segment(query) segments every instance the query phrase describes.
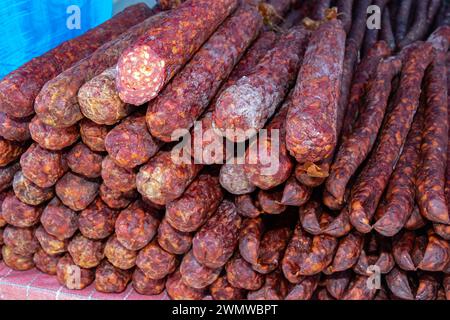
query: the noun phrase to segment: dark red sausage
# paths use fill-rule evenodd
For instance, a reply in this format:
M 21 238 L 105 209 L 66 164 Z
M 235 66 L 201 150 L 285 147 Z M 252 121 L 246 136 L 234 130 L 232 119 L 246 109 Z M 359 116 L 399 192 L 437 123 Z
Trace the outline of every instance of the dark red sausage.
M 410 131 L 405 142 L 401 156 L 392 175 L 386 192 L 376 214 L 379 217 L 373 227 L 378 232 L 387 237 L 392 237 L 401 230 L 406 223 L 414 208 L 415 194 L 415 179 L 420 157 L 420 147 L 422 140 L 423 116 L 423 106 L 420 106 L 416 114 Z
M 223 197 L 223 193 L 220 187 L 219 180 L 217 177 L 207 174 L 202 174 L 192 182 L 181 197 L 168 203 L 166 207 L 166 214 L 165 216 L 168 222 L 174 228 L 184 232 L 192 232 L 198 230 L 211 216 L 216 210 L 221 202 Z
M 351 222 L 359 232 L 368 233 L 371 229 L 371 220 L 391 174 L 399 157 L 400 152 L 409 130 L 419 103 L 420 87 L 420 83 L 425 69 L 429 63 L 431 55 L 432 49 L 431 45 L 427 43 L 420 43 L 406 49 L 399 89 L 396 96 L 396 102 L 394 107 L 387 117 L 384 127 L 380 134 L 379 141 L 369 160 L 352 189 L 350 214 Z
M 263 128 L 267 120 L 272 116 L 287 94 L 289 89 L 295 80 L 309 34 L 303 27 L 294 27 L 282 35 L 272 50 L 268 52 L 251 72 L 223 91 L 217 101 L 213 115 L 214 122 L 213 126 L 229 139 L 233 141 L 241 142 L 255 135 L 259 129 Z
M 335 19 L 321 25 L 312 35 L 309 43 L 292 97 L 293 102 L 288 112 L 286 124 L 286 144 L 289 151 L 300 163 L 317 162 L 330 157 L 337 142 L 337 112 L 345 48 L 345 34 L 340 21 Z
M 184 134 L 194 125 L 194 121 L 202 114 L 218 90 L 223 80 L 226 79 L 239 59 L 258 34 L 262 25 L 262 18 L 256 8 L 243 4 L 218 29 L 209 39 L 184 68 L 158 96 L 155 100 L 150 103 L 147 110 L 146 121 L 151 134 L 160 140 L 169 142 Z
M 19 117 L 24 117 L 33 114 L 34 111 L 33 106 L 35 98 L 45 83 L 70 67 L 79 60 L 89 56 L 105 42 L 115 39 L 122 33 L 132 26 L 148 17 L 153 12 L 145 4 L 141 3 L 126 9 L 109 20 L 95 28 L 78 37 L 65 42 L 41 56 L 33 59 L 16 70 L 7 75 L 0 83 L 0 110 L 12 116 Z
M 182 195 L 191 182 L 195 179 L 202 167 L 202 166 L 191 162 L 187 163 L 177 163 L 173 161 L 172 152 L 164 151 L 159 153 L 148 162 L 141 167 L 136 179 L 137 188 L 140 194 L 157 204 L 164 205 L 169 202 L 178 198 Z
M 341 131 L 342 139 L 345 139 L 353 130 L 354 124 L 360 113 L 362 113 L 366 104 L 365 103 L 365 97 L 368 87 L 369 89 L 368 83 L 370 79 L 376 71 L 379 63 L 382 59 L 387 57 L 390 55 L 391 51 L 385 41 L 378 41 L 368 52 L 368 54 L 362 58 L 361 62 L 356 67 L 351 86 L 350 95 Z
M 32 144 L 22 156 L 20 162 L 24 176 L 31 180 L 34 183 L 39 186 L 44 188 L 53 186 L 65 173 L 68 169 L 65 154 L 57 151 L 50 151 L 42 148 L 36 144 Z
M 68 127 L 62 128 L 56 128 L 43 123 L 36 115 L 31 121 L 29 125 L 29 129 L 32 139 L 38 143 L 42 147 L 46 149 L 53 150 L 61 150 L 73 144 L 78 140 L 79 136 L 79 130 L 78 126 L 74 125 Z
M 18 141 L 26 141 L 30 139 L 30 132 L 28 127 L 30 122 L 30 117 L 22 118 L 21 119 L 8 116 L 6 113 L 0 112 L 0 136 L 7 140 Z
M 193 241 L 193 252 L 196 259 L 201 263 L 210 268 L 217 268 L 223 266 L 231 257 L 238 243 L 239 230 L 241 226 L 241 218 L 237 213 L 235 205 L 227 200 L 224 200 L 215 213 L 202 227 L 195 235 Z
M 418 169 L 416 183 L 417 191 L 417 195 L 416 199 L 422 215 L 429 220 L 439 223 L 450 224 L 450 217 L 446 201 L 445 192 L 445 180 L 447 161 L 448 130 L 447 87 L 446 60 L 445 51 L 435 50 L 434 57 L 425 79 L 426 105 L 424 113 L 424 125 L 423 138 L 421 148 L 421 162 Z
M 430 26 L 427 21 L 428 5 L 431 0 L 423 0 L 418 2 L 417 1 L 417 6 L 415 12 L 415 17 L 414 21 L 411 26 L 404 38 L 399 42 L 398 47 L 402 48 L 418 40 L 422 40 L 422 39 L 427 33 Z
M 410 16 L 411 9 L 414 1 L 412 0 L 401 0 L 401 2 L 397 11 L 395 34 L 395 35 L 397 43 L 399 43 L 403 40 L 405 36 L 409 26 Z
M 384 117 L 392 87 L 392 80 L 401 69 L 401 61 L 396 58 L 389 58 L 379 63 L 373 78 L 370 83 L 366 97 L 367 101 L 367 105 L 356 123 L 353 131 L 343 142 L 339 149 L 332 165 L 330 174 L 326 182 L 326 189 L 339 203 L 343 203 L 348 182 L 368 155 L 374 144 Z
M 109 132 L 105 139 L 105 146 L 109 155 L 119 166 L 130 169 L 145 163 L 156 154 L 162 144 L 153 138 L 148 131 L 145 121 L 145 117 L 138 114 L 127 118 Z
M 118 63 L 117 85 L 121 99 L 125 102 L 138 105 L 153 99 L 180 69 L 185 64 L 222 22 L 235 8 L 238 4 L 238 0 L 220 0 L 212 2 L 208 0 L 193 0 L 180 5 L 177 9 L 170 12 L 167 17 L 150 29 L 132 46 L 127 49 L 121 56 Z M 180 24 L 184 28 L 179 28 Z

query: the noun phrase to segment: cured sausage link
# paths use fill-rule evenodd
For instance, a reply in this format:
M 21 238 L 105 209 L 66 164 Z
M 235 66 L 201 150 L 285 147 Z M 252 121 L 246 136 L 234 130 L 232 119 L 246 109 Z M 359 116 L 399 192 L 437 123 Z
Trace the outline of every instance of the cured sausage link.
M 226 79 L 247 48 L 257 36 L 262 26 L 262 17 L 254 6 L 242 5 L 237 10 L 230 18 L 226 20 L 196 54 L 186 66 L 159 95 L 156 99 L 149 104 L 146 117 L 148 128 L 153 136 L 165 142 L 171 142 L 177 131 L 188 130 L 193 126 L 194 122 L 204 111 L 218 90 L 223 80 Z
M 371 229 L 370 221 L 375 211 L 381 196 L 386 186 L 395 166 L 419 104 L 420 89 L 424 71 L 429 64 L 432 56 L 432 48 L 431 44 L 422 42 L 407 48 L 401 54 L 404 60 L 399 89 L 396 96 L 393 110 L 388 114 L 383 128 L 378 139 L 378 144 L 372 152 L 371 157 L 361 173 L 351 191 L 350 212 L 350 217 L 352 225 L 359 231 L 363 233 L 368 233 Z
M 44 54 L 31 60 L 6 76 L 0 82 L 0 111 L 4 112 L 11 116 L 20 118 L 28 116 L 34 113 L 33 104 L 37 95 L 45 83 L 73 65 L 76 62 L 90 55 L 102 45 L 118 36 L 132 26 L 142 21 L 152 14 L 152 10 L 142 3 L 129 7 L 106 22 L 92 29 L 80 36 L 65 42 Z
M 120 97 L 124 102 L 136 105 L 140 105 L 154 98 L 161 90 L 194 54 L 216 29 L 235 8 L 238 4 L 237 0 L 192 0 L 184 3 L 174 10 L 170 11 L 167 17 L 157 25 L 150 29 L 120 56 L 118 66 L 117 85 Z

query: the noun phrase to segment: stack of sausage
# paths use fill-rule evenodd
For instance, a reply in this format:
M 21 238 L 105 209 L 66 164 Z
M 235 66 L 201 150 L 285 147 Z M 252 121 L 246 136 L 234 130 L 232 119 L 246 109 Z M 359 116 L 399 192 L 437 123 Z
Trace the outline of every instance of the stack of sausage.
M 448 93 L 450 69 L 450 11 L 443 0 L 380 0 L 214 0 L 162 1 L 152 10 L 143 4 L 131 6 L 105 23 L 25 64 L 0 81 L 0 243 L 4 262 L 16 271 L 34 268 L 57 276 L 59 282 L 71 289 L 82 289 L 94 282 L 97 290 L 110 293 L 123 292 L 131 281 L 136 292 L 151 296 L 166 291 L 171 299 L 352 299 L 450 299 L 450 169 L 448 165 Z M 174 141 L 181 137 L 202 151 L 184 154 L 181 163 L 174 157 L 180 145 Z M 204 153 L 217 140 L 221 142 L 211 158 Z M 367 29 L 369 19 L 380 20 L 381 29 Z M 236 157 L 225 152 L 230 145 L 241 147 Z M 274 164 L 266 161 L 272 151 L 277 150 Z M 375 16 L 366 17 L 370 5 Z M 256 134 L 267 128 L 268 135 Z

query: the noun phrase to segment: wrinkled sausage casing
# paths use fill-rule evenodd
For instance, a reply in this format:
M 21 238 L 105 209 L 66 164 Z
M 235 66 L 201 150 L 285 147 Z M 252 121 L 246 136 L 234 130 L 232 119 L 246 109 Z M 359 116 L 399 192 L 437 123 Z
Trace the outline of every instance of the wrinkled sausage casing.
M 151 28 L 120 56 L 118 63 L 117 85 L 120 98 L 125 102 L 136 105 L 140 105 L 154 98 L 160 91 L 193 55 L 223 21 L 237 6 L 238 0 L 218 0 L 212 2 L 208 0 L 193 0 L 183 4 L 175 10 L 171 11 L 169 15 L 158 24 Z

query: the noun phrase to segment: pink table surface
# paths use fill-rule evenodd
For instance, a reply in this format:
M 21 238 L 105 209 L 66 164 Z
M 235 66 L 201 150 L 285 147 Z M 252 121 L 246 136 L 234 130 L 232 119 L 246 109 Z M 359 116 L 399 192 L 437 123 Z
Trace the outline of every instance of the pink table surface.
M 131 283 L 123 293 L 117 294 L 109 294 L 101 293 L 96 291 L 93 284 L 82 290 L 70 290 L 60 285 L 55 276 L 48 275 L 41 272 L 36 269 L 25 271 L 16 271 L 9 268 L 2 262 L 0 262 L 0 300 L 168 300 L 166 292 L 156 296 L 147 296 L 138 294 L 133 288 Z

